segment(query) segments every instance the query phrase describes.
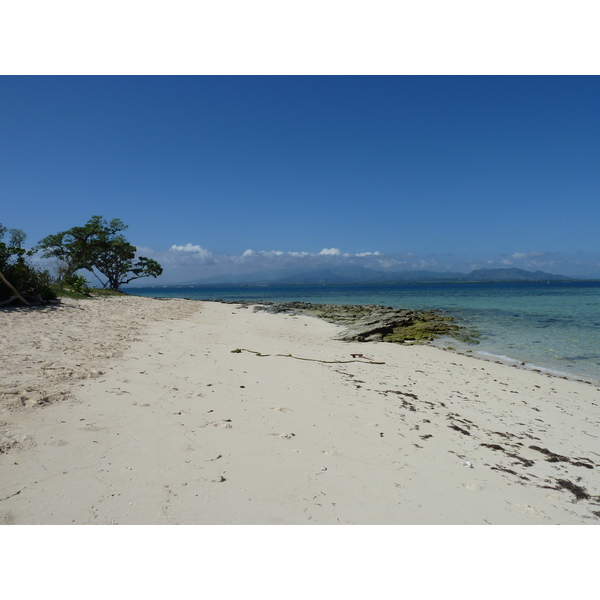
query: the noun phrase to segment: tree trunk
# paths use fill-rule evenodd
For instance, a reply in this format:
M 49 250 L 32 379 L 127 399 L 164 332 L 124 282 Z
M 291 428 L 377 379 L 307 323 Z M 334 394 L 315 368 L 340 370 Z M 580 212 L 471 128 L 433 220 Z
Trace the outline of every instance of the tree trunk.
M 0 270 L 0 279 L 8 286 L 10 290 L 14 293 L 15 297 L 22 301 L 25 305 L 29 306 L 31 304 L 30 303 L 26 301 L 10 282 L 8 282 Z

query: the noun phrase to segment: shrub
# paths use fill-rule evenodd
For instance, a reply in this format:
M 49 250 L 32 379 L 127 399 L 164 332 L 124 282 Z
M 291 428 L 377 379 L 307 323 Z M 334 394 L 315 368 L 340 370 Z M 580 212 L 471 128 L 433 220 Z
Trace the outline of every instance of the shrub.
M 90 296 L 90 289 L 86 278 L 80 275 L 73 274 L 66 276 L 63 280 L 63 288 L 69 291 L 86 296 Z
M 21 247 L 26 237 L 25 233 L 16 229 L 11 229 L 8 243 L 3 240 L 8 229 L 0 224 L 0 272 L 5 280 L 29 303 L 38 303 L 57 298 L 51 287 L 51 278 L 49 272 L 32 265 L 29 259 L 34 253 Z M 20 302 L 14 292 L 4 281 L 0 281 L 0 306 Z

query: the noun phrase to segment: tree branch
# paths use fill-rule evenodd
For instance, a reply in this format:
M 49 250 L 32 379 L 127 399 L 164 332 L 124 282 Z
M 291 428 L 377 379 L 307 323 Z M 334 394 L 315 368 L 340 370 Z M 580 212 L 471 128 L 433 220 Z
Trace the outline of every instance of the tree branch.
M 18 298 L 18 296 L 17 295 L 13 295 L 8 299 L 1 302 L 0 301 L 0 306 L 2 306 L 10 303 L 14 300 Z
M 89 269 L 89 270 L 98 280 L 101 284 L 104 290 L 109 282 L 102 282 L 102 281 L 99 277 L 93 270 L 94 269 Z
M 9 288 L 15 295 L 15 297 L 21 300 L 25 305 L 30 306 L 30 303 L 26 301 L 10 282 L 8 282 L 0 270 L 0 278 Z

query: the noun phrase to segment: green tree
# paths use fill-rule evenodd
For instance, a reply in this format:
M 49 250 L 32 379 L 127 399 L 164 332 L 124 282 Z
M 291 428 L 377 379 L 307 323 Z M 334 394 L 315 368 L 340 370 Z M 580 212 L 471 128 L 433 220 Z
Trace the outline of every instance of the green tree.
M 64 266 L 61 274 L 63 278 L 68 278 L 81 269 L 92 270 L 98 251 L 119 233 L 127 228 L 120 219 L 113 219 L 109 223 L 100 216 L 93 216 L 84 226 L 70 228 L 72 229 L 48 236 L 38 243 L 38 248 L 43 251 L 42 256 L 46 258 L 56 257 Z
M 64 280 L 68 280 L 79 270 L 85 269 L 91 272 L 106 289 L 118 290 L 124 284 L 142 277 L 157 277 L 164 271 L 157 261 L 144 257 L 135 258 L 137 248 L 128 242 L 121 233 L 128 227 L 119 219 L 114 219 L 108 222 L 100 216 L 94 216 L 82 227 L 74 227 L 69 230 L 49 236 L 40 241 L 39 246 L 46 258 L 54 257 L 59 259 L 64 266 L 62 275 Z M 107 279 L 102 281 L 100 275 Z
M 104 245 L 97 253 L 94 262 L 93 267 L 108 280 L 103 285 L 113 290 L 118 290 L 122 284 L 126 284 L 136 279 L 150 276 L 157 277 L 164 271 L 158 262 L 146 257 L 140 257 L 134 262 L 137 248 L 129 243 L 123 236 L 116 236 Z

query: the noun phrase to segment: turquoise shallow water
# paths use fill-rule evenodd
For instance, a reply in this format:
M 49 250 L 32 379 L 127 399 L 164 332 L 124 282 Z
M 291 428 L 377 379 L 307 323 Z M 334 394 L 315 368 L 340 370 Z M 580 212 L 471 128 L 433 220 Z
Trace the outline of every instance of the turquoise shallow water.
M 139 288 L 129 287 L 127 292 L 135 295 L 159 297 L 182 297 L 197 299 L 289 301 L 296 300 L 318 303 L 355 304 L 379 304 L 398 308 L 439 309 L 457 318 L 461 323 L 477 330 L 482 336 L 479 345 L 466 345 L 453 340 L 441 340 L 441 344 L 472 352 L 476 356 L 525 363 L 528 367 L 585 379 L 600 383 L 600 282 L 529 282 L 525 283 L 429 284 L 377 286 L 314 286 L 206 287 L 190 286 Z

